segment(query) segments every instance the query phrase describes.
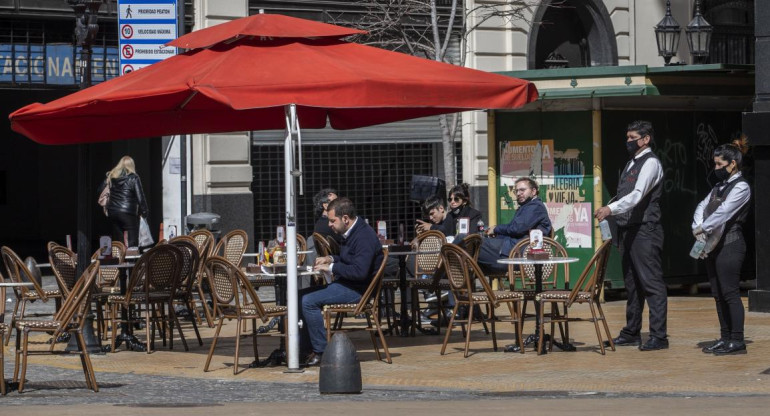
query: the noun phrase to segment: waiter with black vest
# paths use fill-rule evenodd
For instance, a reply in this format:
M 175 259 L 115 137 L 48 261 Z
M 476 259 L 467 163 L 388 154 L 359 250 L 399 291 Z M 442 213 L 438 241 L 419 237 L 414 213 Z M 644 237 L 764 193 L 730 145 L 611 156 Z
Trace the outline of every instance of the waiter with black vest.
M 746 246 L 741 228 L 749 213 L 751 191 L 748 183 L 741 173 L 743 155 L 748 148 L 745 136 L 733 143 L 719 146 L 714 150 L 715 174 L 720 181 L 697 207 L 693 219 L 692 227 L 694 236 L 706 243 L 702 257 L 706 257 L 707 272 L 712 292 L 716 302 L 717 313 L 720 325 L 720 338 L 701 350 L 705 353 L 720 355 L 746 354 L 746 348 L 744 340 L 744 307 L 741 299 L 739 286 L 742 267 L 746 252 Z
M 616 196 L 611 203 L 596 210 L 595 217 L 599 222 L 610 216 L 616 222 L 617 230 L 615 237 L 621 252 L 625 286 L 628 294 L 626 309 L 626 325 L 614 341 L 616 346 L 638 346 L 641 351 L 668 349 L 667 328 L 667 296 L 662 269 L 662 253 L 664 233 L 661 224 L 660 198 L 662 191 L 663 168 L 650 147 L 654 141 L 654 131 L 651 123 L 646 121 L 635 121 L 628 125 L 626 147 L 631 158 L 621 174 Z M 650 338 L 642 346 L 640 333 L 645 300 L 649 309 Z

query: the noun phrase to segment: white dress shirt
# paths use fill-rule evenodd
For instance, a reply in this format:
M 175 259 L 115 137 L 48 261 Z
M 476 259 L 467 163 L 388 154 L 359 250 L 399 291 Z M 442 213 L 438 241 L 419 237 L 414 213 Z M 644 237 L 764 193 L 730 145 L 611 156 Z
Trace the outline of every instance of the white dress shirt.
M 750 200 L 751 192 L 749 186 L 745 181 L 743 181 L 735 185 L 718 208 L 704 221 L 704 211 L 710 200 L 713 190 L 697 205 L 693 218 L 692 228 L 693 230 L 699 226 L 708 234 L 717 233 L 714 237 L 720 237 L 724 230 L 725 223 Z M 730 183 L 742 177 L 741 171 L 729 177 L 726 182 L 719 184 L 715 188 L 720 191 Z
M 634 188 L 632 192 L 608 205 L 612 215 L 616 215 L 626 213 L 635 207 L 656 185 L 660 183 L 663 177 L 663 171 L 662 166 L 657 158 L 648 158 L 641 169 Z M 626 171 L 633 167 L 637 159 L 644 155 L 652 150 L 648 148 L 634 156 Z

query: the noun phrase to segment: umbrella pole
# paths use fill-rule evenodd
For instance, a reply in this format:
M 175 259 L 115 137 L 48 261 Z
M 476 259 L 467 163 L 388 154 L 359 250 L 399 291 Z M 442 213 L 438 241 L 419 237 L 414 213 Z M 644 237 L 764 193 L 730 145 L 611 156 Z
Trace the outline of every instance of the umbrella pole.
M 299 345 L 297 275 L 297 244 L 296 221 L 296 199 L 294 178 L 292 174 L 294 159 L 293 135 L 297 133 L 298 127 L 296 106 L 293 104 L 285 106 L 286 132 L 284 148 L 285 156 L 285 194 L 287 239 L 286 243 L 287 249 L 287 324 L 285 328 L 288 334 L 287 356 L 288 372 L 301 372 L 299 365 Z

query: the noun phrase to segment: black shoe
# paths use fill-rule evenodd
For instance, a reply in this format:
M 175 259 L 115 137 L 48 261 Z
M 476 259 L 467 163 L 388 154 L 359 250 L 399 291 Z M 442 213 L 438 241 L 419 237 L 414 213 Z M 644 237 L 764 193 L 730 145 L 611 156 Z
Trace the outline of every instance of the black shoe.
M 641 341 L 640 337 L 629 337 L 622 334 L 612 340 L 615 346 L 639 346 Z M 606 347 L 610 347 L 610 342 L 605 340 L 604 345 Z
M 713 355 L 731 355 L 746 354 L 747 352 L 745 343 L 740 341 L 730 341 L 720 348 L 713 351 Z
M 638 348 L 642 351 L 651 351 L 655 350 L 668 349 L 669 344 L 667 339 L 662 339 L 654 337 L 650 337 L 648 341 L 644 344 Z
M 320 365 L 322 358 L 322 353 L 316 353 L 314 352 L 309 355 L 307 360 L 304 364 L 308 367 L 316 366 Z
M 727 343 L 724 339 L 719 339 L 710 345 L 703 347 L 702 350 L 703 353 L 712 353 L 716 350 L 722 348 Z

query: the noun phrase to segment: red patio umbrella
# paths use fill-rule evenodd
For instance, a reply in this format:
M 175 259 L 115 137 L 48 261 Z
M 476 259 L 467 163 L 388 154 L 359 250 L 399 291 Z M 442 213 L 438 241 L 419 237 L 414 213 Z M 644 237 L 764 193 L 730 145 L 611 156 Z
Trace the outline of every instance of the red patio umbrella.
M 296 225 L 294 221 L 294 136 L 299 136 L 299 123 L 304 128 L 322 128 L 328 125 L 336 129 L 349 129 L 433 115 L 476 109 L 513 109 L 537 99 L 537 89 L 527 81 L 438 62 L 344 41 L 342 37 L 364 32 L 357 30 L 279 15 L 259 14 L 187 34 L 167 44 L 191 50 L 160 62 L 45 104 L 34 103 L 10 114 L 12 129 L 42 144 L 72 144 L 179 134 L 276 129 L 286 129 L 286 185 L 288 266 L 289 346 L 289 368 L 297 368 L 297 345 L 296 279 L 290 276 L 296 272 Z

